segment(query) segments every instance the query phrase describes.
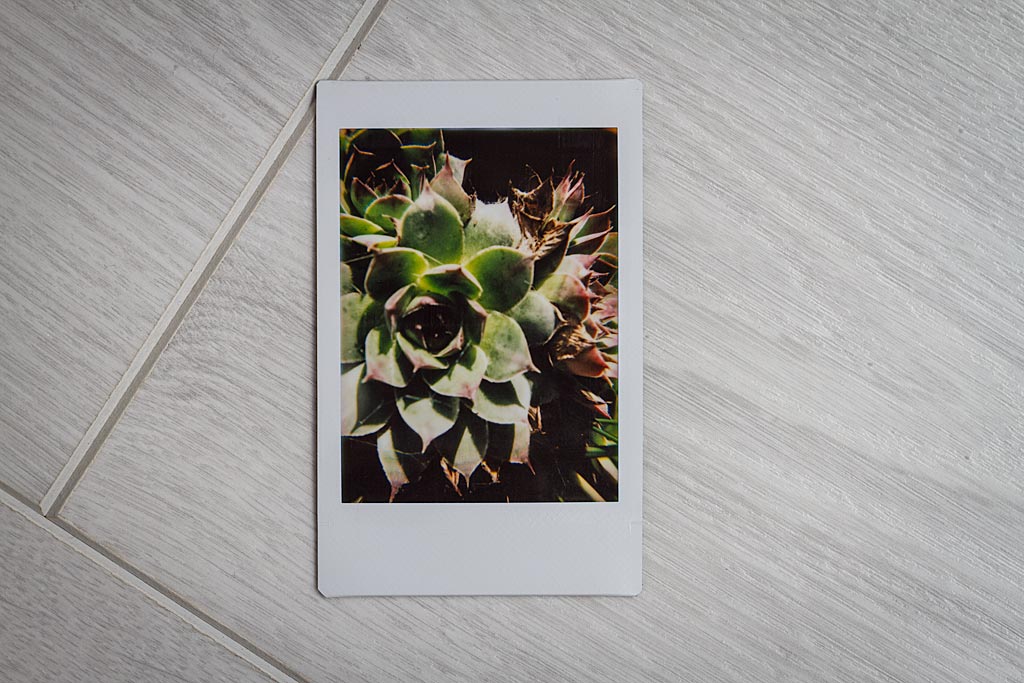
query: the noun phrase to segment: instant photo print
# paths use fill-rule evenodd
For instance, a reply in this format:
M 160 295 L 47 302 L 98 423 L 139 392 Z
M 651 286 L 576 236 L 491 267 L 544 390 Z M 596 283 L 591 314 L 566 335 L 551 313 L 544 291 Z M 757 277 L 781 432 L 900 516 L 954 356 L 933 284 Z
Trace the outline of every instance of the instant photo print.
M 643 374 L 642 347 L 642 155 L 641 88 L 637 80 L 574 82 L 320 82 L 316 105 L 318 376 L 318 584 L 325 596 L 363 595 L 636 594 L 641 589 Z

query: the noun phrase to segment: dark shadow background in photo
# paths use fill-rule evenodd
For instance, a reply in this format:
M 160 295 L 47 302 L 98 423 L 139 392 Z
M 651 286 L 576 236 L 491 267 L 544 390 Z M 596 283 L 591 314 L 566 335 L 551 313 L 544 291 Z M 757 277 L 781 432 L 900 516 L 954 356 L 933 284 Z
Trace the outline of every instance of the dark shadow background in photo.
M 617 131 L 613 129 L 580 128 L 576 129 L 510 129 L 506 130 L 443 129 L 446 150 L 458 158 L 474 160 L 467 166 L 464 186 L 469 193 L 475 192 L 482 201 L 491 202 L 508 197 L 512 186 L 526 192 L 536 185 L 535 173 L 542 179 L 552 178 L 556 184 L 566 173 L 572 163 L 575 171 L 583 173 L 587 199 L 585 206 L 601 211 L 617 203 L 618 192 L 617 155 Z M 613 212 L 612 219 L 617 226 L 617 215 Z

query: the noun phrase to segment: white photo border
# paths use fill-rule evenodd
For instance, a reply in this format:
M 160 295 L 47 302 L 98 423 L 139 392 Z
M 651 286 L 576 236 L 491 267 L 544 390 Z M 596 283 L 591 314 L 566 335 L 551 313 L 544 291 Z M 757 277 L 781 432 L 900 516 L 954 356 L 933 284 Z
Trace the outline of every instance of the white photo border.
M 318 82 L 316 93 L 317 271 L 317 507 L 318 589 L 324 596 L 389 595 L 637 595 L 642 585 L 643 342 L 642 85 L 637 79 L 608 81 Z M 612 502 L 433 504 L 345 504 L 341 497 L 339 252 L 338 247 L 339 130 L 345 128 L 614 128 L 618 129 L 619 331 L 619 501 Z

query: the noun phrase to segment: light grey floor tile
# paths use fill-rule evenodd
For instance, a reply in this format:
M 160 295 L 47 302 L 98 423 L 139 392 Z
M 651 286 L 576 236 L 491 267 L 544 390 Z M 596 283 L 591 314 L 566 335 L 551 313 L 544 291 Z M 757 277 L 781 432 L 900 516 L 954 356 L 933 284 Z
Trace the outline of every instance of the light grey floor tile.
M 296 3 L 252 2 L 199 3 L 188 0 L 107 3 L 0 0 L 0 141 L 0 479 L 28 497 L 38 501 L 63 466 L 313 78 L 359 8 L 359 1 L 304 0 Z
M 0 617 L 0 680 L 21 683 L 48 683 L 90 681 L 109 683 L 192 681 L 199 683 L 270 680 L 236 655 L 212 641 L 107 572 L 48 532 L 42 525 L 54 526 L 40 517 L 35 522 L 24 515 L 33 513 L 22 508 L 20 513 L 0 500 Z
M 1024 17 L 1009 5 L 967 10 L 958 3 L 846 3 L 835 9 L 809 3 L 560 3 L 526 11 L 503 2 L 426 5 L 395 0 L 345 74 L 348 78 L 641 77 L 646 82 L 647 426 L 645 591 L 637 599 L 321 599 L 315 591 L 312 170 L 308 143 L 300 147 L 64 510 L 66 518 L 312 680 L 571 680 L 1006 681 L 1024 668 L 1022 591 L 1024 327 L 1019 153 L 1024 93 L 1015 75 L 1024 54 Z

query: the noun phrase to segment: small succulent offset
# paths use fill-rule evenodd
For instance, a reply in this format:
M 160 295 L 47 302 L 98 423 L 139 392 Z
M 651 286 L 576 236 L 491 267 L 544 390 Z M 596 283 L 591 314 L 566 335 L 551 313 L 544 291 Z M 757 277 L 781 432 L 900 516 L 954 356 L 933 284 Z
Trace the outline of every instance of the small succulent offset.
M 442 131 L 418 129 L 341 130 L 341 192 L 340 196 L 342 430 L 346 443 L 374 447 L 391 486 L 389 500 L 415 499 L 416 487 L 433 481 L 432 500 L 457 500 L 512 478 L 517 470 L 533 477 L 539 448 L 566 454 L 566 462 L 554 463 L 555 499 L 604 499 L 595 488 L 600 477 L 617 479 L 617 234 L 611 222 L 612 210 L 585 210 L 583 175 L 570 170 L 558 183 L 541 179 L 528 191 L 511 188 L 506 199 L 492 204 L 481 201 L 463 189 L 468 161 L 446 153 Z M 498 499 L 512 500 L 507 491 Z

